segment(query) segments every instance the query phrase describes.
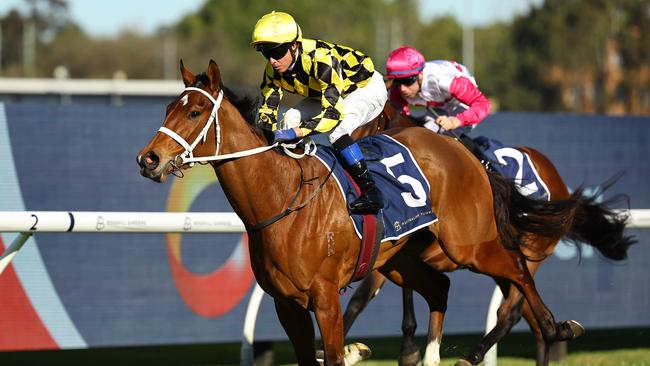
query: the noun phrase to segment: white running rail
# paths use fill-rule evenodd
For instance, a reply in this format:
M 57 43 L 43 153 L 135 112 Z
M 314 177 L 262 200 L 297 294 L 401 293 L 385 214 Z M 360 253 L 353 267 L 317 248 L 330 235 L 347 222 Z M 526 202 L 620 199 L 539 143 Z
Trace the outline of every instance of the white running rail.
M 21 232 L 0 257 L 0 275 L 32 234 L 40 232 L 57 233 L 206 233 L 224 233 L 245 232 L 245 227 L 235 213 L 180 213 L 158 212 L 88 212 L 46 211 L 0 211 L 0 232 Z M 256 285 L 248 304 L 244 327 L 241 351 L 241 365 L 253 365 L 253 353 L 254 331 L 257 314 L 264 292 Z M 650 209 L 629 210 L 630 217 L 629 228 L 650 228 Z M 486 334 L 496 325 L 496 311 L 502 300 L 501 293 L 497 286 L 492 296 L 486 322 Z M 496 366 L 496 345 L 486 354 L 485 366 Z
M 0 232 L 16 232 L 20 233 L 0 256 L 0 276 L 30 236 L 36 233 L 216 233 L 239 233 L 245 231 L 245 227 L 236 214 L 223 212 L 205 213 L 136 212 L 78 212 L 56 211 L 0 211 Z M 253 338 L 255 322 L 263 294 L 261 289 L 257 283 L 250 298 L 243 331 L 244 335 L 241 350 L 241 364 L 246 366 L 253 365 Z

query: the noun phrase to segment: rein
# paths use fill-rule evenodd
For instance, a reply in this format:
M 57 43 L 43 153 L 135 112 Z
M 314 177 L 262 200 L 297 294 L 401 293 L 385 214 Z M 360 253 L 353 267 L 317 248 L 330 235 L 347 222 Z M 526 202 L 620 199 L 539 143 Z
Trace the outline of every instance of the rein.
M 206 163 L 212 161 L 218 161 L 232 159 L 249 156 L 264 152 L 274 148 L 278 146 L 282 147 L 286 154 L 295 159 L 299 159 L 306 155 L 315 153 L 315 148 L 309 152 L 310 146 L 305 146 L 305 152 L 301 155 L 290 152 L 289 149 L 296 147 L 296 144 L 287 144 L 275 142 L 272 145 L 259 147 L 238 152 L 220 155 L 219 153 L 221 145 L 221 130 L 218 117 L 218 110 L 223 99 L 223 90 L 220 90 L 217 99 L 213 98 L 211 94 L 202 89 L 195 87 L 187 87 L 183 90 L 187 92 L 194 91 L 198 91 L 207 97 L 213 104 L 213 108 L 207 121 L 201 132 L 191 144 L 175 132 L 163 126 L 157 130 L 167 135 L 180 144 L 186 150 L 178 155 L 175 160 L 180 157 L 181 161 L 181 166 L 187 164 L 191 167 L 196 163 Z M 318 177 L 305 181 L 303 169 L 299 162 L 301 182 L 298 189 L 287 208 L 278 214 L 262 221 L 255 225 L 247 226 L 247 231 L 256 231 L 274 223 L 293 212 L 299 210 L 307 205 L 322 189 L 331 176 L 335 167 L 337 162 L 335 161 L 332 168 L 318 188 L 304 201 L 296 206 L 292 206 L 298 198 L 305 184 Z M 211 156 L 193 157 L 193 151 L 197 145 L 206 141 L 208 131 L 214 120 L 216 144 L 215 154 Z

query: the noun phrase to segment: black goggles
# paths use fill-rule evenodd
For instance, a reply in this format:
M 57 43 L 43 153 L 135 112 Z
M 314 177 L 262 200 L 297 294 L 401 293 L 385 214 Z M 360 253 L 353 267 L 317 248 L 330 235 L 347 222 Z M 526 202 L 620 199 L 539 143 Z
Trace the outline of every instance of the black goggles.
M 402 78 L 395 78 L 393 79 L 393 83 L 397 85 L 402 85 L 409 86 L 418 81 L 419 73 L 414 75 Z
M 284 57 L 292 46 L 292 43 L 284 43 L 277 45 L 278 44 L 268 45 L 261 45 L 257 47 L 257 51 L 261 52 L 263 56 L 267 59 L 272 59 L 278 60 Z

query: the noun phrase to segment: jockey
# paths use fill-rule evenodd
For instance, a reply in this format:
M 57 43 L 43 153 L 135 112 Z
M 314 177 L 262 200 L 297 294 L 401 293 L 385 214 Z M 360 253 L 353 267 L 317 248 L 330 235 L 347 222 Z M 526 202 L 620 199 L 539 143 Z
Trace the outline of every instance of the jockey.
M 347 47 L 319 40 L 303 38 L 300 28 L 291 15 L 275 11 L 260 17 L 253 31 L 251 45 L 268 60 L 261 86 L 263 103 L 259 110 L 259 122 L 270 125 L 274 133 L 274 142 L 288 141 L 317 133 L 329 133 L 328 138 L 335 150 L 345 163 L 346 168 L 361 190 L 361 196 L 347 207 L 351 213 L 375 213 L 384 207 L 383 198 L 369 171 L 359 146 L 351 139 L 350 134 L 358 127 L 371 121 L 380 114 L 387 99 L 387 94 L 382 75 L 375 71 L 372 60 L 361 52 Z M 293 118 L 299 127 L 281 129 L 277 128 L 278 107 L 284 91 L 319 100 L 321 110 L 319 114 L 307 119 L 286 113 L 283 119 Z
M 435 132 L 442 132 L 455 130 L 461 134 L 469 132 L 472 128 L 483 120 L 490 113 L 490 102 L 478 88 L 475 79 L 464 65 L 452 61 L 440 60 L 425 62 L 425 58 L 417 49 L 407 46 L 403 46 L 391 52 L 386 63 L 387 77 L 392 83 L 390 90 L 390 100 L 398 106 L 406 115 L 410 115 L 409 105 L 415 105 L 433 107 L 434 111 L 438 110 L 437 116 L 426 115 L 423 126 Z

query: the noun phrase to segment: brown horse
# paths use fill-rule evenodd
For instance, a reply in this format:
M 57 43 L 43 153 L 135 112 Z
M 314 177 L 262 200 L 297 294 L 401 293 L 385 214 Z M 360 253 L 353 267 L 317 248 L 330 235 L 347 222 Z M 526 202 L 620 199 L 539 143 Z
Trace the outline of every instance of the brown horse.
M 536 340 L 537 352 L 536 360 L 538 366 L 548 365 L 550 342 L 544 339 L 542 332 L 527 303 L 515 286 L 501 280 L 496 280 L 506 298 L 498 310 L 498 319 L 494 328 L 471 350 L 455 365 L 478 365 L 483 359 L 488 350 L 508 333 L 523 315 L 529 324 Z M 432 309 L 429 321 L 428 345 L 423 360 L 423 366 L 436 365 L 440 358 L 439 349 L 446 306 L 449 281 L 447 276 L 441 274 L 431 277 L 431 287 L 438 290 L 437 303 L 429 304 Z M 399 360 L 399 365 L 416 365 L 420 360 L 419 348 L 414 341 L 416 324 L 413 306 L 412 290 L 403 287 L 403 320 L 402 324 L 403 338 Z M 528 154 L 534 167 L 547 186 L 551 200 L 563 200 L 570 197 L 569 190 L 551 161 L 543 154 L 529 147 L 517 147 L 519 151 Z M 357 316 L 378 293 L 387 279 L 378 269 L 370 274 L 355 291 L 344 313 L 345 332 L 348 332 Z M 615 260 L 625 259 L 628 246 L 633 242 L 626 239 L 620 242 L 622 227 L 615 225 L 608 225 L 603 228 L 602 236 L 603 240 L 592 240 L 586 243 L 595 246 L 605 257 Z M 551 255 L 560 239 L 533 235 L 529 235 L 521 247 L 525 257 L 535 259 L 526 261 L 529 272 L 534 275 L 545 258 Z M 401 114 L 388 103 L 381 116 L 358 132 L 357 138 L 381 132 L 394 127 L 412 127 L 417 126 L 411 119 Z M 603 217 L 613 217 L 613 212 L 606 210 L 604 204 L 597 205 L 593 202 L 583 201 L 583 212 L 593 212 L 593 220 L 599 220 Z M 437 257 L 438 262 L 433 268 L 444 267 L 449 258 Z
M 324 165 L 315 158 L 294 159 L 269 146 L 263 132 L 254 126 L 255 105 L 239 98 L 222 85 L 219 67 L 211 60 L 206 74 L 195 75 L 181 64 L 181 74 L 186 88 L 168 107 L 161 131 L 139 152 L 137 159 L 142 175 L 161 183 L 170 175 L 191 167 L 193 162 L 210 162 L 230 203 L 247 228 L 252 269 L 260 286 L 273 297 L 278 317 L 292 343 L 299 365 L 316 365 L 313 325 L 308 311 L 313 311 L 319 328 L 325 353 L 325 363 L 329 365 L 351 364 L 355 360 L 345 359 L 342 311 L 338 298 L 339 290 L 348 284 L 355 268 L 360 242 L 353 228 L 340 190 Z M 375 267 L 384 267 L 391 280 L 419 290 L 417 283 L 428 283 L 427 273 L 436 271 L 426 263 L 440 254 L 450 258 L 450 263 L 511 282 L 525 295 L 546 340 L 569 339 L 574 335 L 568 323 L 556 323 L 552 314 L 541 299 L 519 249 L 519 241 L 509 228 L 557 237 L 571 229 L 580 196 L 574 195 L 560 203 L 541 203 L 527 200 L 518 193 L 515 186 L 493 174 L 488 174 L 466 149 L 450 139 L 412 129 L 388 131 L 390 136 L 409 148 L 431 185 L 431 208 L 439 216 L 437 222 L 395 242 L 385 242 L 380 245 Z

